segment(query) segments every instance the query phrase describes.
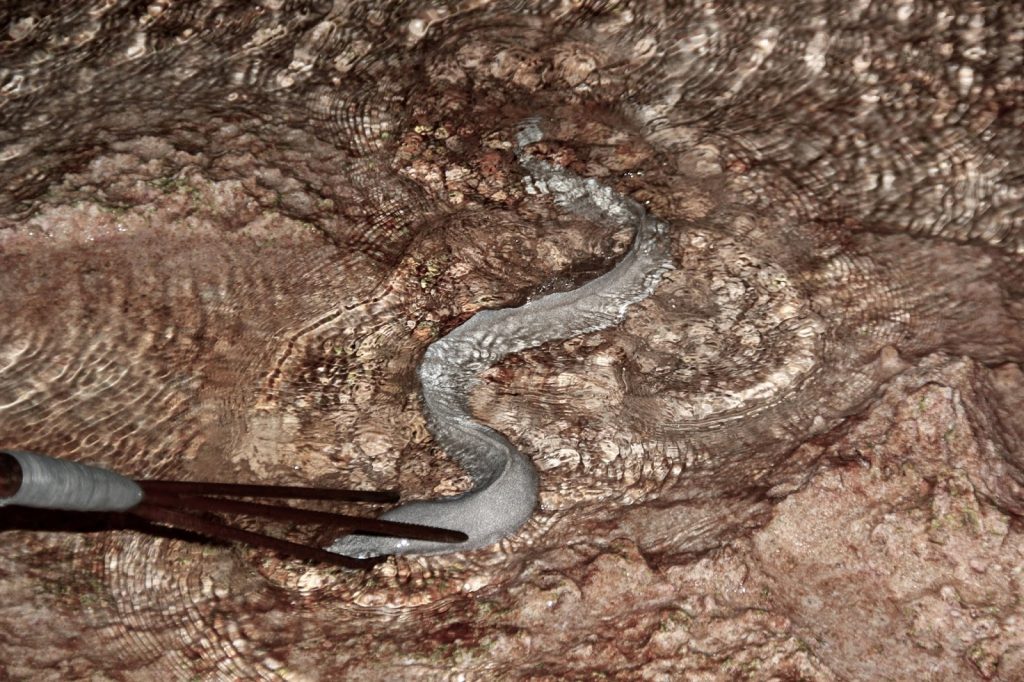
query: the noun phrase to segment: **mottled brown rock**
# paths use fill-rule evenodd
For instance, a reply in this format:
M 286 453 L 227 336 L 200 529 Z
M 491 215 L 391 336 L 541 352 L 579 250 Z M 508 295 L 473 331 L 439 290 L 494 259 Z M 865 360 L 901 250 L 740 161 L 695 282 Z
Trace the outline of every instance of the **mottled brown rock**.
M 494 547 L 458 556 L 391 561 L 368 574 L 349 573 L 103 520 L 0 511 L 0 675 L 16 679 L 574 679 L 1024 679 L 1019 605 L 1024 472 L 1024 209 L 1021 8 L 1014 3 L 930 2 L 781 3 L 535 2 L 137 3 L 67 6 L 25 0 L 0 7 L 0 443 L 113 467 L 129 475 L 391 488 L 425 499 L 465 490 L 467 477 L 434 446 L 420 410 L 415 369 L 426 346 L 484 308 L 507 306 L 577 286 L 612 267 L 632 235 L 560 208 L 529 185 L 512 149 L 517 124 L 537 115 L 546 137 L 530 153 L 631 196 L 672 227 L 673 273 L 617 327 L 514 354 L 487 372 L 471 397 L 476 417 L 501 431 L 539 467 L 541 503 L 526 528 Z
M 773 605 L 792 619 L 811 647 L 843 678 L 876 679 L 888 676 L 923 679 L 1020 678 L 1020 568 L 1023 550 L 1019 519 L 1001 502 L 1016 485 L 1007 480 L 1004 442 L 990 427 L 991 405 L 1007 399 L 996 382 L 1007 370 L 990 371 L 970 362 L 934 356 L 890 386 L 881 402 L 824 454 L 838 465 L 822 471 L 801 491 L 776 506 L 773 520 L 754 536 L 750 560 L 764 572 Z

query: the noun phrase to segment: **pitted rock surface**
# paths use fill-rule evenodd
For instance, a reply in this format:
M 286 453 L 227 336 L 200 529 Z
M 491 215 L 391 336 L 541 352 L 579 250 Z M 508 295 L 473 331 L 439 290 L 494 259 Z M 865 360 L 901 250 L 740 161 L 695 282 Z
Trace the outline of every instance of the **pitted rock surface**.
M 0 445 L 60 455 L 142 476 L 399 488 L 410 498 L 431 499 L 468 489 L 468 478 L 433 442 L 421 411 L 416 370 L 426 347 L 483 309 L 508 307 L 577 287 L 609 270 L 628 248 L 633 231 L 557 205 L 515 159 L 516 126 L 534 116 L 546 135 L 529 153 L 634 200 L 667 224 L 673 270 L 616 326 L 514 353 L 486 371 L 469 398 L 474 417 L 508 437 L 539 469 L 541 503 L 526 527 L 495 546 L 453 556 L 396 559 L 364 575 L 129 528 L 70 535 L 89 521 L 1 511 L 0 670 L 13 679 L 117 678 L 311 679 L 467 676 L 748 679 L 1021 678 L 1024 665 L 1019 631 L 1024 462 L 1020 364 L 1024 359 L 1024 50 L 1024 10 L 1010 3 L 931 2 L 777 3 L 545 2 L 111 3 L 63 8 L 40 2 L 8 2 L 0 11 Z

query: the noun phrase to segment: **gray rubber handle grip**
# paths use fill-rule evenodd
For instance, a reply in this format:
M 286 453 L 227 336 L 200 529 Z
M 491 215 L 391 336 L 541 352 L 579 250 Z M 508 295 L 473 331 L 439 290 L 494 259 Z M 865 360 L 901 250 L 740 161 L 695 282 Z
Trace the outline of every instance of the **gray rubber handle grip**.
M 16 459 L 22 470 L 21 488 L 13 496 L 0 498 L 0 506 L 17 505 L 54 510 L 108 512 L 129 510 L 143 499 L 143 490 L 132 480 L 107 469 L 24 451 L 4 450 L 5 453 Z

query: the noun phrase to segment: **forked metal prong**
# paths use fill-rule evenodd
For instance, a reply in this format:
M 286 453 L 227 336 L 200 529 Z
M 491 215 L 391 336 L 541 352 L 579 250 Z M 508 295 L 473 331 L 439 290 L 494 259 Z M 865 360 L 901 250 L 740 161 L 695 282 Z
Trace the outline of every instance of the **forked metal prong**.
M 294 486 L 287 486 L 167 480 L 140 479 L 135 481 L 147 493 L 156 493 L 190 495 L 201 495 L 323 500 L 350 502 L 385 503 L 397 503 L 400 497 L 397 491 L 370 491 Z
M 395 491 L 366 491 L 290 486 L 156 480 L 134 480 L 104 468 L 19 450 L 0 450 L 0 507 L 8 504 L 70 512 L 125 512 L 150 522 L 190 531 L 215 539 L 242 543 L 299 558 L 351 568 L 368 568 L 382 561 L 384 557 L 357 559 L 310 546 L 234 527 L 218 519 L 181 510 L 247 515 L 305 524 L 329 525 L 342 530 L 445 543 L 466 542 L 466 534 L 455 530 L 234 499 L 229 497 L 262 497 L 288 499 L 308 499 L 371 503 L 394 503 L 400 498 Z
M 350 568 L 367 569 L 383 561 L 385 557 L 358 559 L 332 553 L 322 549 L 252 532 L 183 512 L 142 502 L 134 508 L 129 513 L 151 522 L 195 532 L 207 537 L 232 542 L 237 542 L 254 547 L 270 550 L 287 556 Z
M 468 537 L 459 531 L 329 512 L 283 506 L 277 506 L 239 500 L 187 495 L 165 495 L 147 492 L 143 502 L 165 508 L 182 508 L 205 511 L 255 516 L 304 524 L 318 524 L 329 525 L 345 530 L 371 533 L 396 537 L 448 543 L 464 542 Z

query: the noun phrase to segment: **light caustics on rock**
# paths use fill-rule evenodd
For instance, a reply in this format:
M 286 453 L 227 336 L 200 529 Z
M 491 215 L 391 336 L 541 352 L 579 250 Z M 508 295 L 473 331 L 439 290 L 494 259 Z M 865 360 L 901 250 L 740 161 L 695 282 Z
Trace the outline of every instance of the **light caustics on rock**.
M 383 514 L 382 519 L 443 527 L 465 532 L 470 538 L 459 545 L 369 536 L 346 536 L 333 543 L 330 550 L 358 558 L 386 554 L 439 554 L 475 549 L 495 543 L 524 524 L 533 512 L 538 496 L 538 478 L 532 463 L 505 436 L 473 419 L 468 397 L 480 373 L 510 354 L 546 343 L 604 329 L 621 321 L 629 306 L 649 296 L 665 272 L 673 267 L 665 245 L 666 224 L 647 213 L 638 203 L 591 179 L 582 178 L 554 164 L 530 156 L 524 148 L 543 138 L 538 122 L 529 119 L 520 128 L 516 142 L 517 156 L 536 192 L 551 194 L 560 207 L 588 218 L 632 226 L 636 231 L 630 248 L 612 270 L 574 290 L 550 294 L 519 307 L 483 311 L 428 347 L 419 369 L 424 407 L 434 439 L 472 476 L 473 488 L 468 492 L 440 500 L 413 502 Z

